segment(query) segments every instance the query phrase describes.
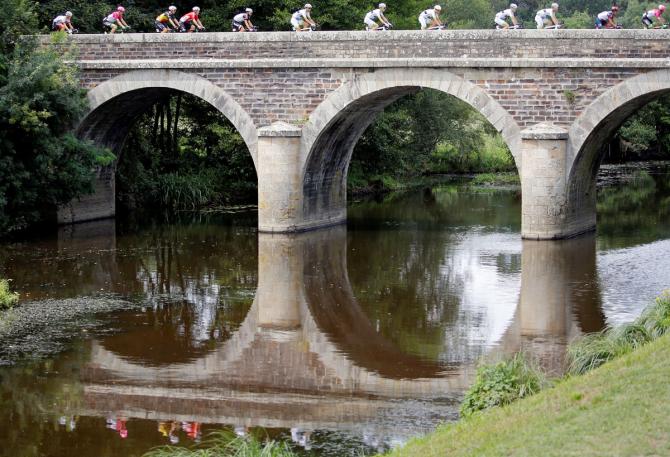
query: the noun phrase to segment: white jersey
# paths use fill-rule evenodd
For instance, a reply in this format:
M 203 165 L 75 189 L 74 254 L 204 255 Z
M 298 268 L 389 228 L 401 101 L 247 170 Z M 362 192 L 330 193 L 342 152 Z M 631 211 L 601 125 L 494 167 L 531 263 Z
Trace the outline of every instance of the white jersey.
M 58 16 L 53 20 L 53 25 L 59 25 L 61 24 L 70 22 L 67 17 L 68 16 L 62 15 Z
M 249 20 L 249 17 L 247 13 L 240 13 L 236 15 L 235 15 L 233 19 L 233 21 L 238 23 L 242 23 L 245 21 Z
M 544 18 L 545 19 L 549 18 L 554 17 L 554 13 L 553 9 L 549 8 L 545 9 L 543 9 L 538 11 L 536 17 Z
M 435 10 L 436 9 L 427 9 L 420 14 L 419 19 L 421 21 L 422 21 L 426 22 L 430 20 L 434 20 L 437 18 L 438 14 Z
M 295 12 L 292 16 L 292 21 L 296 21 L 296 22 L 300 23 L 304 22 L 305 19 L 309 19 L 311 20 L 309 13 L 308 13 L 305 8 Z
M 381 18 L 383 14 L 379 8 L 374 10 L 367 13 L 364 19 L 364 22 L 372 21 L 376 21 L 380 19 Z
M 607 22 L 613 15 L 611 11 L 606 11 L 599 13 L 597 16 L 597 18 L 601 21 Z
M 495 19 L 501 20 L 505 20 L 508 18 L 513 18 L 515 17 L 514 12 L 510 9 L 508 7 L 508 9 L 501 11 L 496 14 Z

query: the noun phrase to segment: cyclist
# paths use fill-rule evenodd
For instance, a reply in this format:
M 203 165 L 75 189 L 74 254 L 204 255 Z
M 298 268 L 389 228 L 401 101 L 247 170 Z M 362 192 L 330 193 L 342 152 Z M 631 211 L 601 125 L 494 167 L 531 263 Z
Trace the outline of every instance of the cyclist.
M 74 29 L 71 21 L 73 13 L 68 10 L 64 15 L 60 15 L 53 19 L 52 24 L 52 31 L 64 31 L 70 34 L 74 33 Z
M 421 30 L 443 27 L 443 24 L 440 19 L 439 15 L 442 9 L 440 5 L 436 5 L 431 9 L 424 10 L 420 15 L 418 19 L 421 26 Z
M 666 20 L 662 16 L 666 8 L 665 5 L 660 4 L 656 9 L 650 10 L 644 13 L 642 17 L 642 21 L 645 28 L 653 28 L 662 27 L 666 25 Z M 659 25 L 654 25 L 656 21 Z
M 181 32 L 185 32 L 192 33 L 196 28 L 200 31 L 204 31 L 205 29 L 201 22 L 199 18 L 200 8 L 197 6 L 193 7 L 191 12 L 186 14 L 180 18 L 179 24 L 179 28 Z
M 595 25 L 596 29 L 603 29 L 601 28 L 612 29 L 617 28 L 616 19 L 615 19 L 619 9 L 618 6 L 612 6 L 611 10 L 602 12 L 598 14 L 596 18 Z
M 538 29 L 543 29 L 549 27 L 556 28 L 560 25 L 556 17 L 556 14 L 559 8 L 558 3 L 552 3 L 551 8 L 543 9 L 538 11 L 535 18 L 536 23 Z
M 179 31 L 179 25 L 178 21 L 176 17 L 177 7 L 175 6 L 170 6 L 167 11 L 156 17 L 155 23 L 156 31 L 160 33 L 167 33 L 171 31 Z
M 131 27 L 125 22 L 124 18 L 125 8 L 122 6 L 118 6 L 116 11 L 111 13 L 103 19 L 103 25 L 110 29 L 110 33 L 114 34 L 119 27 L 123 31 L 128 29 Z
M 310 31 L 316 27 L 316 23 L 312 20 L 311 15 L 312 5 L 308 3 L 305 4 L 303 9 L 296 11 L 292 16 L 290 21 L 294 31 L 299 32 L 306 31 Z
M 235 32 L 255 31 L 256 30 L 252 23 L 250 19 L 254 11 L 250 8 L 246 8 L 245 12 L 235 15 L 232 21 L 232 31 Z
M 495 22 L 498 28 L 507 29 L 509 28 L 509 24 L 506 20 L 511 17 L 513 27 L 519 25 L 518 21 L 516 17 L 516 12 L 518 7 L 515 3 L 511 3 L 508 9 L 498 12 L 495 17 Z
M 368 12 L 364 18 L 364 23 L 366 26 L 366 30 L 371 31 L 382 30 L 386 30 L 393 27 L 389 20 L 383 14 L 386 9 L 386 3 L 379 3 L 378 8 Z M 376 22 L 378 19 L 381 23 L 381 25 Z

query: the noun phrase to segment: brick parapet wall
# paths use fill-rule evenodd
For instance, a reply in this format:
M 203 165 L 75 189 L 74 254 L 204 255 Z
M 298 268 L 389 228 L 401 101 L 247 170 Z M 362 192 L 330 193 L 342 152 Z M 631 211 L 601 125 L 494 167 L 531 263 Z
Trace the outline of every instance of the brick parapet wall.
M 609 58 L 658 59 L 670 59 L 670 30 L 567 30 L 547 31 L 527 30 L 509 31 L 481 30 L 461 31 L 455 30 L 442 32 L 396 31 L 384 33 L 350 32 L 326 32 L 299 34 L 287 32 L 274 32 L 251 34 L 220 33 L 167 35 L 162 34 L 88 35 L 73 36 L 62 46 L 75 45 L 82 60 L 166 59 L 256 59 L 269 58 L 280 59 L 319 58 L 365 59 L 380 58 L 493 58 L 512 59 L 535 58 L 586 58 L 605 59 Z

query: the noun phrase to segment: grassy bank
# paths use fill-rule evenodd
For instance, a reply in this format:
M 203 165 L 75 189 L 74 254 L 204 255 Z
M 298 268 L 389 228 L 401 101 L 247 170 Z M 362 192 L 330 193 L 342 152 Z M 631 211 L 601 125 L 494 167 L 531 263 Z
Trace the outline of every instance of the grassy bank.
M 666 335 L 585 375 L 571 378 L 550 389 L 502 408 L 496 408 L 457 423 L 444 426 L 429 436 L 414 440 L 405 447 L 389 454 L 396 457 L 461 456 L 593 456 L 614 455 L 619 456 L 670 455 L 670 443 L 668 439 L 670 410 L 670 384 L 667 380 L 670 375 L 670 335 Z

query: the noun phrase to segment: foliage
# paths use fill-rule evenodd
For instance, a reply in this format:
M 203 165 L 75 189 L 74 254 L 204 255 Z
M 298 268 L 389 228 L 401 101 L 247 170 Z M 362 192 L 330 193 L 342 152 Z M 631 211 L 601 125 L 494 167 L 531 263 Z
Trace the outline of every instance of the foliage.
M 572 344 L 568 349 L 569 370 L 570 374 L 583 374 L 594 369 L 611 360 L 633 351 L 648 342 L 665 334 L 670 328 L 670 291 L 666 291 L 636 320 L 632 323 L 613 328 L 607 329 L 602 332 L 585 336 L 577 342 Z
M 10 288 L 9 281 L 4 279 L 0 279 L 0 310 L 7 309 L 12 307 L 18 303 L 19 298 L 19 294 L 11 291 Z
M 501 361 L 493 365 L 483 365 L 479 367 L 475 382 L 465 395 L 460 411 L 462 416 L 467 417 L 477 412 L 497 406 L 501 406 L 509 404 L 516 400 L 532 395 L 540 391 L 546 383 L 545 377 L 540 370 L 520 352 L 508 360 Z
M 91 190 L 94 166 L 107 164 L 114 159 L 112 155 L 74 137 L 70 132 L 87 109 L 85 93 L 79 86 L 77 69 L 64 63 L 55 52 L 42 49 L 38 51 L 30 40 L 17 40 L 19 35 L 35 24 L 35 12 L 32 4 L 23 0 L 12 0 L 5 3 L 5 10 L 14 16 L 5 16 L 7 27 L 0 26 L 0 38 L 2 42 L 0 61 L 0 235 L 23 228 L 48 217 L 55 207 Z
M 173 124 L 162 133 L 156 129 L 156 105 L 142 115 L 131 131 L 121 154 L 117 172 L 117 198 L 122 208 L 134 209 L 158 207 L 173 210 L 196 210 L 208 207 L 218 207 L 232 204 L 254 202 L 256 191 L 256 177 L 254 165 L 244 141 L 229 121 L 207 103 L 193 96 L 184 96 L 180 106 L 180 114 L 176 131 Z M 176 94 L 172 94 L 156 103 L 168 102 L 172 107 L 172 112 L 176 112 Z
M 222 431 L 212 433 L 212 434 L 195 448 L 189 449 L 171 446 L 159 447 L 145 454 L 144 457 L 294 457 L 295 454 L 286 443 L 282 443 L 274 441 L 262 441 L 254 437 L 236 437 L 233 433 Z
M 472 0 L 468 1 L 458 0 L 445 0 L 445 11 L 444 15 L 447 21 L 449 28 L 458 29 L 492 28 L 494 13 L 490 0 Z
M 472 149 L 462 147 L 446 141 L 437 145 L 431 156 L 431 166 L 430 171 L 434 173 L 492 173 L 516 170 L 514 160 L 502 137 L 498 135 L 479 134 L 479 142 L 473 145 Z M 462 131 L 468 134 L 473 135 L 482 128 L 481 124 L 464 125 Z
M 569 29 L 584 29 L 593 28 L 595 23 L 595 16 L 591 14 L 585 10 L 583 11 L 576 11 L 569 16 L 565 17 L 563 22 L 565 26 Z

